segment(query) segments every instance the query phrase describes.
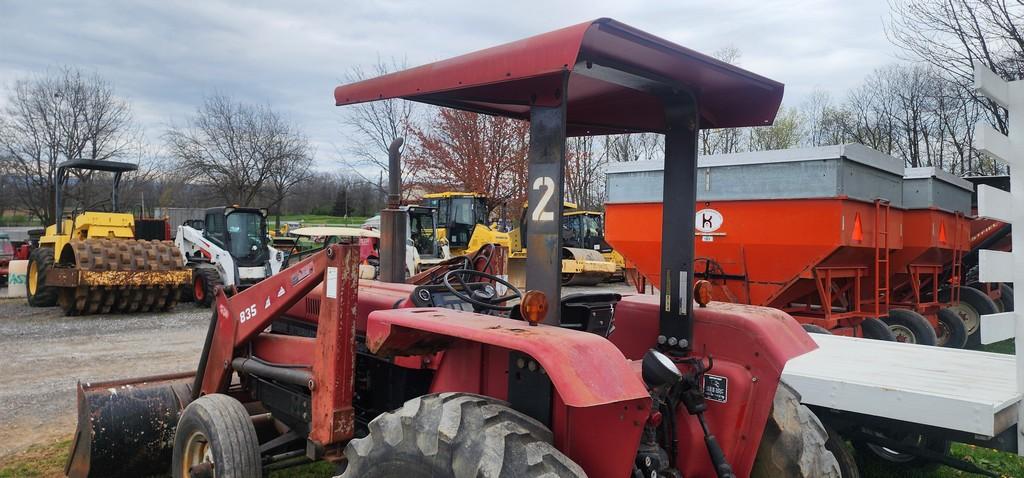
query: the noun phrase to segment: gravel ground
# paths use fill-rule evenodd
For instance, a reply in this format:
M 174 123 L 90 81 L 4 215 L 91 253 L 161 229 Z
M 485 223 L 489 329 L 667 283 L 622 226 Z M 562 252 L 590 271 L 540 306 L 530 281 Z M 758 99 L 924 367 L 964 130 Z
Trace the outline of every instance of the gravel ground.
M 100 381 L 192 370 L 196 367 L 208 323 L 209 309 L 197 309 L 191 304 L 180 304 L 172 312 L 128 315 L 97 315 L 65 318 L 58 308 L 30 308 L 23 299 L 2 299 L 0 303 L 0 460 L 31 445 L 69 436 L 74 432 L 76 421 L 75 387 L 77 381 Z M 618 282 L 600 287 L 565 287 L 563 294 L 608 290 L 625 294 L 634 292 L 630 286 Z M 6 297 L 6 290 L 0 288 L 0 297 Z
M 196 308 L 191 304 L 181 304 L 172 312 L 128 315 L 100 315 L 81 317 L 64 317 L 58 308 L 31 308 L 21 299 L 0 299 L 0 432 L 0 459 L 36 443 L 70 436 L 74 431 L 76 419 L 75 388 L 77 381 L 97 381 L 193 370 L 196 366 L 208 322 L 209 310 Z M 7 296 L 4 289 L 0 297 Z

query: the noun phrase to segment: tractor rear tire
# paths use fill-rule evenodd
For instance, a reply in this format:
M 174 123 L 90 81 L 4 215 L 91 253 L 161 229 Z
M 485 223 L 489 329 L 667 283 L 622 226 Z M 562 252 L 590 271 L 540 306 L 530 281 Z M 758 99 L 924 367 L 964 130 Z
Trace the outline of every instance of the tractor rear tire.
M 938 345 L 949 348 L 964 348 L 967 342 L 968 338 L 966 326 L 963 320 L 952 310 L 948 308 L 943 308 L 938 311 L 937 316 L 939 322 L 938 326 L 942 333 L 937 335 Z
M 772 411 L 765 428 L 750 476 L 756 478 L 788 477 L 793 478 L 841 478 L 840 465 L 832 452 L 827 449 L 828 434 L 824 426 L 808 407 L 801 404 L 799 394 L 783 382 L 779 382 L 779 386 L 774 397 Z
M 865 318 L 861 324 L 861 331 L 864 338 L 887 341 L 897 341 L 891 329 L 885 323 L 878 319 L 874 318 Z
M 218 478 L 247 478 L 263 476 L 258 437 L 246 408 L 237 400 L 224 394 L 210 394 L 201 397 L 189 404 L 182 413 L 175 433 L 171 477 L 176 478 L 189 478 L 191 469 L 196 466 L 212 466 Z
M 890 309 L 888 317 L 883 320 L 889 327 L 895 337 L 897 342 L 909 343 L 921 345 L 935 346 L 937 342 L 935 330 L 927 319 L 917 312 L 907 309 Z
M 828 437 L 826 444 L 826 448 L 832 452 L 838 463 L 840 472 L 842 478 L 860 478 L 859 466 L 856 460 L 855 455 L 851 447 L 841 435 L 832 427 L 827 424 L 823 424 Z
M 29 258 L 29 267 L 26 279 L 27 283 L 27 300 L 29 305 L 33 307 L 51 307 L 57 305 L 58 289 L 59 288 L 45 285 L 47 274 L 51 270 L 54 263 L 54 249 L 47 247 L 39 247 L 32 251 Z M 35 267 L 35 274 L 31 273 Z
M 487 397 L 465 393 L 442 393 L 427 395 L 409 400 L 400 409 L 379 415 L 369 423 L 369 433 L 366 437 L 350 441 L 344 450 L 348 463 L 342 478 L 375 478 L 394 477 L 413 478 L 443 476 L 537 477 L 586 477 L 585 472 L 552 445 L 553 433 L 539 422 L 510 408 L 507 403 Z
M 194 303 L 197 307 L 206 308 L 210 307 L 214 301 L 216 296 L 216 287 L 223 285 L 218 272 L 214 269 L 206 267 L 193 268 L 193 275 L 192 294 Z
M 801 324 L 801 326 L 807 333 L 812 334 L 817 334 L 832 335 L 832 333 L 827 329 L 818 325 L 814 324 Z

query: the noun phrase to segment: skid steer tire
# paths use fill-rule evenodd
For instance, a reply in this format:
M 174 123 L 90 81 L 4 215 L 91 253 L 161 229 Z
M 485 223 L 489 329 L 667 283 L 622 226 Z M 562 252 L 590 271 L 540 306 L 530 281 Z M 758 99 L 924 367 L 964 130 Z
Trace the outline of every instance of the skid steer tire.
M 29 272 L 27 276 L 27 300 L 29 305 L 33 307 L 51 307 L 57 305 L 58 287 L 45 286 L 47 273 L 51 270 L 54 262 L 54 252 L 52 248 L 46 247 L 40 247 L 31 252 L 29 260 Z M 35 268 L 35 275 L 31 272 Z
M 828 434 L 823 425 L 810 409 L 801 404 L 797 392 L 781 381 L 773 401 L 772 411 L 764 430 L 750 476 L 756 478 L 773 478 L 777 477 L 800 478 L 842 478 L 837 458 L 827 449 Z
M 216 288 L 222 284 L 220 277 L 216 270 L 206 267 L 201 268 L 197 268 L 193 270 L 193 282 L 192 289 L 193 301 L 197 307 L 206 308 L 210 307 L 214 301 L 216 296 Z
M 507 403 L 487 397 L 464 393 L 444 393 L 427 395 L 407 401 L 402 408 L 379 416 L 369 423 L 369 436 L 350 441 L 345 450 L 348 463 L 342 478 L 375 478 L 394 477 L 411 478 L 445 476 L 529 477 L 586 477 L 585 472 L 551 444 L 553 433 L 539 422 L 510 408 Z
M 935 330 L 925 317 L 914 311 L 907 309 L 889 309 L 889 315 L 883 321 L 887 324 L 898 342 L 932 346 L 937 345 L 937 338 Z
M 895 341 L 896 339 L 891 330 L 885 323 L 878 319 L 874 318 L 866 318 L 861 322 L 861 327 L 863 338 L 887 341 Z
M 257 434 L 248 413 L 242 404 L 233 398 L 222 394 L 210 394 L 199 398 L 188 405 L 182 413 L 175 433 L 172 466 L 172 478 L 189 478 L 196 470 L 190 471 L 194 466 L 212 466 L 217 478 L 248 478 L 262 476 L 262 465 Z

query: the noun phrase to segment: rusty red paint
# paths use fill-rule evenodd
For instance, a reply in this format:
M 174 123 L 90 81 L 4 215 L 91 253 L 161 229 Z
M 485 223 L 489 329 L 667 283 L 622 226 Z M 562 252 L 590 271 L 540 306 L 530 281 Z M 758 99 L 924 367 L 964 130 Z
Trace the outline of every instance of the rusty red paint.
M 407 350 L 427 350 L 434 344 L 448 344 L 455 340 L 465 340 L 523 352 L 537 360 L 547 372 L 553 383 L 567 405 L 575 407 L 584 407 L 649 397 L 642 382 L 630 369 L 622 353 L 608 340 L 598 335 L 552 326 L 540 326 L 527 329 L 524 322 L 510 319 L 440 308 L 377 310 L 370 314 L 367 326 L 367 343 L 371 352 L 383 355 L 405 355 Z
M 652 93 L 618 85 L 603 78 L 599 72 L 601 65 L 613 65 L 667 80 L 700 94 L 701 126 L 714 128 L 766 125 L 773 121 L 783 95 L 783 85 L 616 21 L 602 18 L 434 63 L 335 88 L 335 104 L 344 105 L 399 97 L 415 101 L 527 120 L 531 104 L 551 106 L 561 101 L 562 71 L 569 71 L 567 118 L 568 135 L 620 133 L 642 131 L 665 132 L 665 117 L 661 101 Z

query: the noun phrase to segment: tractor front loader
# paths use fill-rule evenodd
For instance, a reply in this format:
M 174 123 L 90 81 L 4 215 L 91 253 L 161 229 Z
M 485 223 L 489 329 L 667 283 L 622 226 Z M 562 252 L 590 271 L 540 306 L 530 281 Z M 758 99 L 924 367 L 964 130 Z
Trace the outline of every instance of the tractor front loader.
M 191 281 L 191 271 L 185 267 L 173 243 L 168 241 L 166 224 L 156 224 L 157 221 L 136 219 L 129 213 L 85 211 L 72 213 L 69 218 L 62 215 L 62 191 L 72 170 L 88 170 L 114 173 L 114 180 L 110 211 L 117 211 L 118 189 L 122 174 L 138 169 L 135 164 L 93 160 L 72 160 L 58 165 L 55 202 L 58 220 L 46 228 L 37 248 L 30 255 L 27 281 L 28 305 L 36 307 L 60 306 L 66 315 L 163 310 L 173 308 L 179 299 L 181 287 Z
M 336 244 L 231 297 L 218 293 L 197 371 L 179 376 L 80 386 L 78 429 L 67 471 L 72 476 L 145 476 L 170 470 L 173 477 L 253 477 L 272 469 L 316 459 L 334 460 L 348 478 L 411 476 L 562 477 L 838 477 L 838 465 L 821 424 L 780 379 L 785 362 L 817 347 L 793 318 L 775 309 L 710 302 L 706 282 L 691 290 L 698 126 L 737 127 L 771 123 L 781 102 L 782 85 L 609 19 L 600 19 L 434 64 L 336 88 L 337 105 L 401 98 L 530 121 L 527 285 L 525 292 L 499 277 L 467 265 L 422 285 L 405 284 L 406 221 L 399 207 L 398 147 L 392 147 L 388 208 L 381 213 L 381 280 L 358 280 L 358 246 Z M 666 134 L 665 183 L 662 273 L 659 294 L 625 297 L 610 293 L 561 295 L 561 204 L 567 136 L 623 133 L 649 131 Z

